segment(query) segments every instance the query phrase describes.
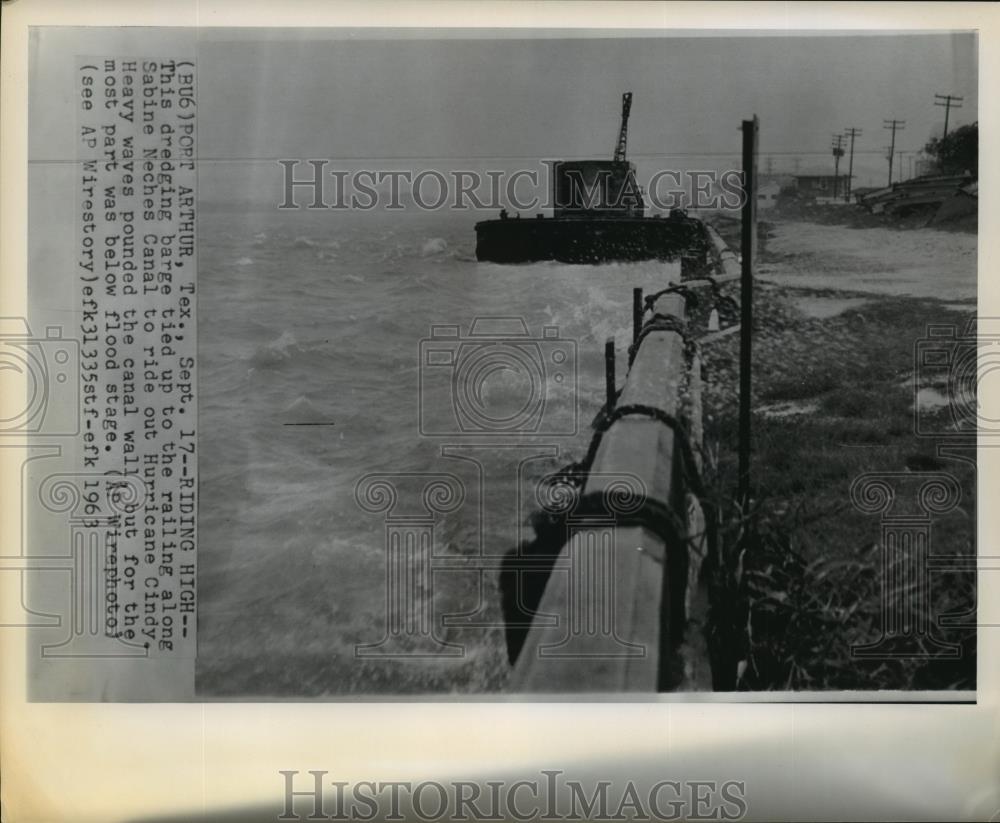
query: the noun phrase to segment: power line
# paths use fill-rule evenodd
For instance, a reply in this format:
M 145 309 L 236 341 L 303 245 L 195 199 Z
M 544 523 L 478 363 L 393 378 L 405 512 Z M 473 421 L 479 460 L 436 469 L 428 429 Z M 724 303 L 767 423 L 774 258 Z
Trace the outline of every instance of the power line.
M 316 155 L 316 159 L 324 159 L 331 163 L 339 162 L 388 162 L 482 160 L 523 160 L 534 161 L 551 160 L 556 156 L 543 154 L 415 155 L 338 155 L 332 154 Z M 291 152 L 284 155 L 201 156 L 194 158 L 198 161 L 215 163 L 276 162 L 283 159 L 297 160 L 305 162 L 314 155 Z M 731 151 L 675 151 L 671 152 L 630 152 L 628 157 L 635 159 L 688 158 L 731 158 L 735 164 L 736 159 Z M 773 157 L 822 157 L 828 155 L 828 149 L 820 150 L 782 150 L 770 152 Z M 37 158 L 28 160 L 30 164 L 79 163 L 78 159 Z M 597 154 L 559 155 L 558 160 L 582 160 L 596 158 Z M 860 156 L 880 154 L 878 150 L 857 149 L 855 153 Z

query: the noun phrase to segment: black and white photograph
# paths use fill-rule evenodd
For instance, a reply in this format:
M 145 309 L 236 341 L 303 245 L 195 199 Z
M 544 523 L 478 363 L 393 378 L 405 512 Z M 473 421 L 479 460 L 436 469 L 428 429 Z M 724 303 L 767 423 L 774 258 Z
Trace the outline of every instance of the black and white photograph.
M 815 714 L 837 734 L 835 712 L 974 712 L 993 697 L 990 504 L 983 467 L 999 429 L 987 398 L 1000 353 L 1000 320 L 988 312 L 990 226 L 980 214 L 980 163 L 990 187 L 988 38 L 964 11 L 953 20 L 872 14 L 849 26 L 835 3 L 828 23 L 792 3 L 783 26 L 766 3 L 766 25 L 725 25 L 708 11 L 677 26 L 660 4 L 610 4 L 603 18 L 569 2 L 497 10 L 495 19 L 428 3 L 426 20 L 377 2 L 368 17 L 351 3 L 310 23 L 294 2 L 282 24 L 257 24 L 206 4 L 188 13 L 22 27 L 17 63 L 25 155 L 11 187 L 25 195 L 16 219 L 24 287 L 0 309 L 0 450 L 11 512 L 0 553 L 0 640 L 14 638 L 24 666 L 14 677 L 31 712 L 201 709 L 202 783 L 213 757 L 305 710 L 325 735 L 342 721 L 360 746 L 381 721 L 419 741 L 409 709 L 466 717 L 496 710 L 498 728 L 527 746 L 529 728 L 620 710 L 630 727 L 699 729 L 697 718 L 775 718 L 769 752 L 792 767 Z M 790 811 L 761 803 L 750 736 L 733 735 L 744 772 L 707 768 L 707 795 L 690 769 L 662 775 L 640 756 L 625 789 L 563 755 L 527 772 L 533 815 L 518 813 L 517 782 L 470 800 L 457 766 L 428 767 L 442 819 L 532 819 L 777 819 Z M 280 819 L 401 819 L 370 771 L 292 753 L 290 735 L 280 768 L 257 768 Z M 242 710 L 247 720 L 211 754 L 205 725 Z M 670 816 L 658 811 L 660 776 L 676 795 Z M 421 793 L 408 783 L 407 813 L 422 820 Z M 810 742 L 808 774 L 834 754 Z M 710 742 L 680 752 L 710 764 Z M 573 800 L 570 813 L 554 813 L 557 790 Z
M 976 369 L 993 354 L 989 327 L 976 326 L 978 162 L 977 40 L 974 32 L 627 35 L 611 32 L 220 30 L 157 35 L 152 54 L 180 43 L 178 57 L 48 59 L 73 45 L 73 30 L 36 32 L 40 108 L 51 108 L 51 84 L 79 84 L 81 162 L 49 162 L 46 114 L 33 120 L 32 170 L 44 192 L 79 192 L 84 463 L 103 467 L 111 503 L 132 494 L 97 598 L 113 645 L 164 662 L 196 644 L 193 697 L 298 698 L 779 692 L 933 692 L 964 700 L 975 692 Z M 142 33 L 111 32 L 125 53 L 141 53 Z M 38 274 L 38 305 L 51 304 L 51 273 Z M 43 503 L 61 488 L 47 477 L 38 483 Z M 92 400 L 115 410 L 98 421 Z M 39 243 L 39 267 L 53 250 Z
M 567 37 L 431 31 L 260 37 L 238 32 L 199 39 L 199 273 L 199 695 L 277 697 L 706 691 L 975 691 L 975 381 L 987 337 L 976 329 L 977 43 L 974 33 L 632 37 L 603 32 Z M 741 302 L 746 271 L 753 284 L 752 305 Z M 742 152 L 750 133 L 752 176 Z

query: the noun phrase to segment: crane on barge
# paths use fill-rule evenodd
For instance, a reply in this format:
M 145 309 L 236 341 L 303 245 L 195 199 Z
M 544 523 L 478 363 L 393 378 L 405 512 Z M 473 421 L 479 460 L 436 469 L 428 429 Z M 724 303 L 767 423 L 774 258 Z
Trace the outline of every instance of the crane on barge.
M 622 96 L 620 127 L 612 158 L 554 161 L 551 166 L 552 217 L 537 214 L 534 220 L 509 220 L 505 208 L 499 218 L 475 223 L 477 260 L 501 263 L 518 263 L 549 260 L 571 263 L 600 263 L 612 261 L 675 260 L 683 256 L 704 255 L 706 249 L 703 225 L 678 209 L 673 209 L 665 219 L 658 215 L 646 216 L 642 187 L 637 184 L 635 165 L 627 159 L 628 125 L 633 94 L 625 91 Z
M 626 153 L 628 124 L 633 94 L 630 92 L 625 92 L 622 97 L 622 107 L 620 131 L 613 157 L 613 161 L 617 163 L 622 163 L 626 162 Z

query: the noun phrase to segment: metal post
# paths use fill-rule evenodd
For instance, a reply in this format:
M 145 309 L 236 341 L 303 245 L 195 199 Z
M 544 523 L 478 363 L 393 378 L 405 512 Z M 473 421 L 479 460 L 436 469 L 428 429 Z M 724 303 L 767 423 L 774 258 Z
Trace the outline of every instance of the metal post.
M 606 388 L 606 409 L 607 413 L 611 413 L 615 407 L 617 389 L 616 388 L 616 364 L 615 341 L 613 337 L 609 337 L 606 341 L 605 346 L 605 366 Z
M 641 328 L 644 311 L 643 306 L 643 290 L 641 287 L 633 288 L 633 346 L 638 340 Z
M 891 130 L 891 143 L 889 149 L 888 160 L 889 164 L 888 177 L 888 186 L 892 187 L 893 171 L 893 162 L 895 150 L 895 136 L 897 131 L 904 128 L 905 121 L 893 119 L 884 121 L 884 128 Z
M 847 179 L 845 185 L 845 202 L 850 202 L 850 198 L 853 185 L 853 159 L 855 138 L 862 135 L 862 130 L 857 128 L 852 127 L 845 130 L 850 139 L 850 143 L 849 166 Z
M 833 135 L 833 142 L 831 145 L 833 155 L 835 159 L 835 170 L 834 189 L 833 196 L 835 200 L 839 199 L 839 164 L 840 158 L 844 155 L 844 151 L 842 147 L 843 136 L 842 134 Z
M 742 211 L 741 240 L 741 326 L 739 418 L 739 475 L 738 498 L 742 507 L 746 507 L 749 497 L 750 448 L 751 426 L 751 362 L 753 283 L 753 265 L 756 243 L 756 196 L 757 178 L 756 169 L 759 122 L 756 114 L 752 120 L 742 121 L 743 142 L 744 200 Z

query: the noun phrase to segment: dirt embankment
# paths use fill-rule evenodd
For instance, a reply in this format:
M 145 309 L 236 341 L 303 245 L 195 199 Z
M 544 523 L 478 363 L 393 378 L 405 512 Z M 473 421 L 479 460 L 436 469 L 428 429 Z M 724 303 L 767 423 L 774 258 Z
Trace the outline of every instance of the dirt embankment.
M 843 226 L 853 228 L 881 228 L 906 232 L 926 228 L 932 225 L 935 230 L 950 232 L 973 233 L 977 231 L 978 214 L 964 214 L 956 218 L 934 223 L 940 209 L 938 205 L 916 207 L 904 213 L 872 213 L 859 204 L 835 204 L 787 199 L 779 202 L 775 209 L 766 215 L 764 219 L 779 221 L 806 221 L 819 224 Z

